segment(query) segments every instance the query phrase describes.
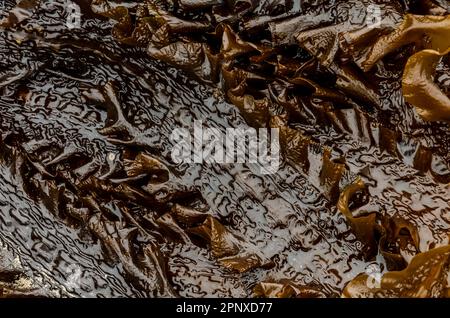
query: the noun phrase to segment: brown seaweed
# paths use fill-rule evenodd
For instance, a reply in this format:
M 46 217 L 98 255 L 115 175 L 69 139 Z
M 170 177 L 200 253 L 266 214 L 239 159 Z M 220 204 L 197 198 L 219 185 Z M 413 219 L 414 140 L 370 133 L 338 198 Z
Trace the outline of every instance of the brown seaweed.
M 449 40 L 448 6 L 441 0 L 407 1 L 340 0 L 331 2 L 263 0 L 135 1 L 79 0 L 83 23 L 71 31 L 65 26 L 67 17 L 39 1 L 6 2 L 7 14 L 0 24 L 0 220 L 0 252 L 0 297 L 18 296 L 247 297 L 432 297 L 448 297 L 449 169 Z M 187 128 L 195 120 L 203 120 L 205 126 L 224 131 L 229 127 L 277 129 L 281 146 L 279 171 L 271 175 L 258 175 L 246 164 L 177 163 L 171 155 L 171 133 L 177 128 Z M 368 7 L 379 6 L 380 25 L 367 25 Z M 16 250 L 24 266 L 6 266 L 15 263 L 1 253 Z M 382 268 L 374 274 L 362 269 L 382 259 Z

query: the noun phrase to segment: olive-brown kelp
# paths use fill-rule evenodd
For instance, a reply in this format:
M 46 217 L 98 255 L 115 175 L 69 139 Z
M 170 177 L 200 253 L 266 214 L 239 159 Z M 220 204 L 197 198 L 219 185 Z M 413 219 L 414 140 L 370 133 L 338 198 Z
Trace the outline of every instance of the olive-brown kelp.
M 68 29 L 62 9 L 67 1 L 5 1 L 6 14 L 0 24 L 0 90 L 0 296 L 107 296 L 364 297 L 448 297 L 450 146 L 448 119 L 449 66 L 448 61 L 448 6 L 441 0 L 389 1 L 353 0 L 349 1 L 221 0 L 120 1 L 78 0 L 82 18 L 80 28 Z M 217 129 L 238 126 L 279 129 L 283 164 L 277 175 L 257 176 L 246 165 L 181 165 L 171 162 L 169 136 L 175 127 L 188 127 L 196 118 Z M 379 8 L 379 24 L 369 25 L 374 14 L 366 8 Z M 375 275 L 370 269 L 381 258 Z

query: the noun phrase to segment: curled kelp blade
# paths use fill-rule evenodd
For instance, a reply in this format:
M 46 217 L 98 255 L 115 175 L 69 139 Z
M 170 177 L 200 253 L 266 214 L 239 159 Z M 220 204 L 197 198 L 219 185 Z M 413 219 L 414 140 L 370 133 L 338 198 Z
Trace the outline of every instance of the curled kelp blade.
M 450 52 L 450 49 L 442 54 L 434 50 L 424 50 L 414 54 L 408 61 L 404 73 L 402 82 L 403 92 L 406 101 L 415 107 L 419 115 L 424 119 L 430 121 L 450 121 L 450 99 L 438 86 L 434 81 L 434 77 L 437 64 L 442 57 Z
M 366 187 L 362 179 L 358 178 L 355 182 L 346 187 L 341 193 L 337 205 L 338 210 L 345 216 L 355 235 L 365 246 L 365 253 L 367 257 L 375 254 L 377 249 L 377 245 L 375 236 L 377 228 L 376 219 L 376 215 L 372 213 L 357 217 L 354 217 L 352 212 L 349 207 L 349 203 L 353 195 L 355 195 L 358 191 L 362 191 Z
M 378 61 L 388 54 L 406 45 L 415 43 L 416 45 L 435 50 L 439 52 L 446 52 L 450 46 L 450 15 L 442 16 L 423 16 L 407 14 L 402 22 L 396 30 L 384 36 L 380 37 L 378 41 L 372 46 L 369 53 L 361 66 L 364 71 L 369 71 L 375 64 Z
M 381 276 L 381 273 L 367 273 L 359 275 L 348 284 L 345 288 L 342 295 L 344 297 L 415 297 L 419 298 L 440 297 L 450 297 L 448 280 L 450 257 L 450 246 L 436 248 L 427 252 L 418 254 L 412 259 L 408 267 L 401 271 L 388 272 Z

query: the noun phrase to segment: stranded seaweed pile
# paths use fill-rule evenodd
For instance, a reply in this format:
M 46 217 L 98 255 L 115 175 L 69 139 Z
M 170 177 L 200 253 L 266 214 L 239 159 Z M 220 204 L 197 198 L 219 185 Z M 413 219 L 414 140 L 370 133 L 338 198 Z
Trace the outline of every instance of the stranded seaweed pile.
M 333 0 L 325 1 L 267 0 L 71 1 L 5 0 L 0 31 L 0 296 L 253 297 L 442 297 L 449 296 L 450 224 L 450 90 L 450 18 L 447 0 Z M 277 129 L 280 143 L 280 164 L 276 173 L 258 174 L 245 163 L 209 164 L 173 160 L 172 132 L 177 129 L 191 130 L 196 120 L 225 134 L 227 128 Z

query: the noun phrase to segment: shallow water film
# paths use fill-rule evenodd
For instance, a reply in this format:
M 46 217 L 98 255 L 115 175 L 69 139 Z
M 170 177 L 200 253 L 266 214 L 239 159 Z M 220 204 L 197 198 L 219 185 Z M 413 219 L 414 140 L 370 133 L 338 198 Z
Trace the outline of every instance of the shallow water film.
M 450 297 L 450 2 L 445 0 L 163 0 L 119 1 L 103 0 L 0 0 L 0 297 L 422 297 Z

